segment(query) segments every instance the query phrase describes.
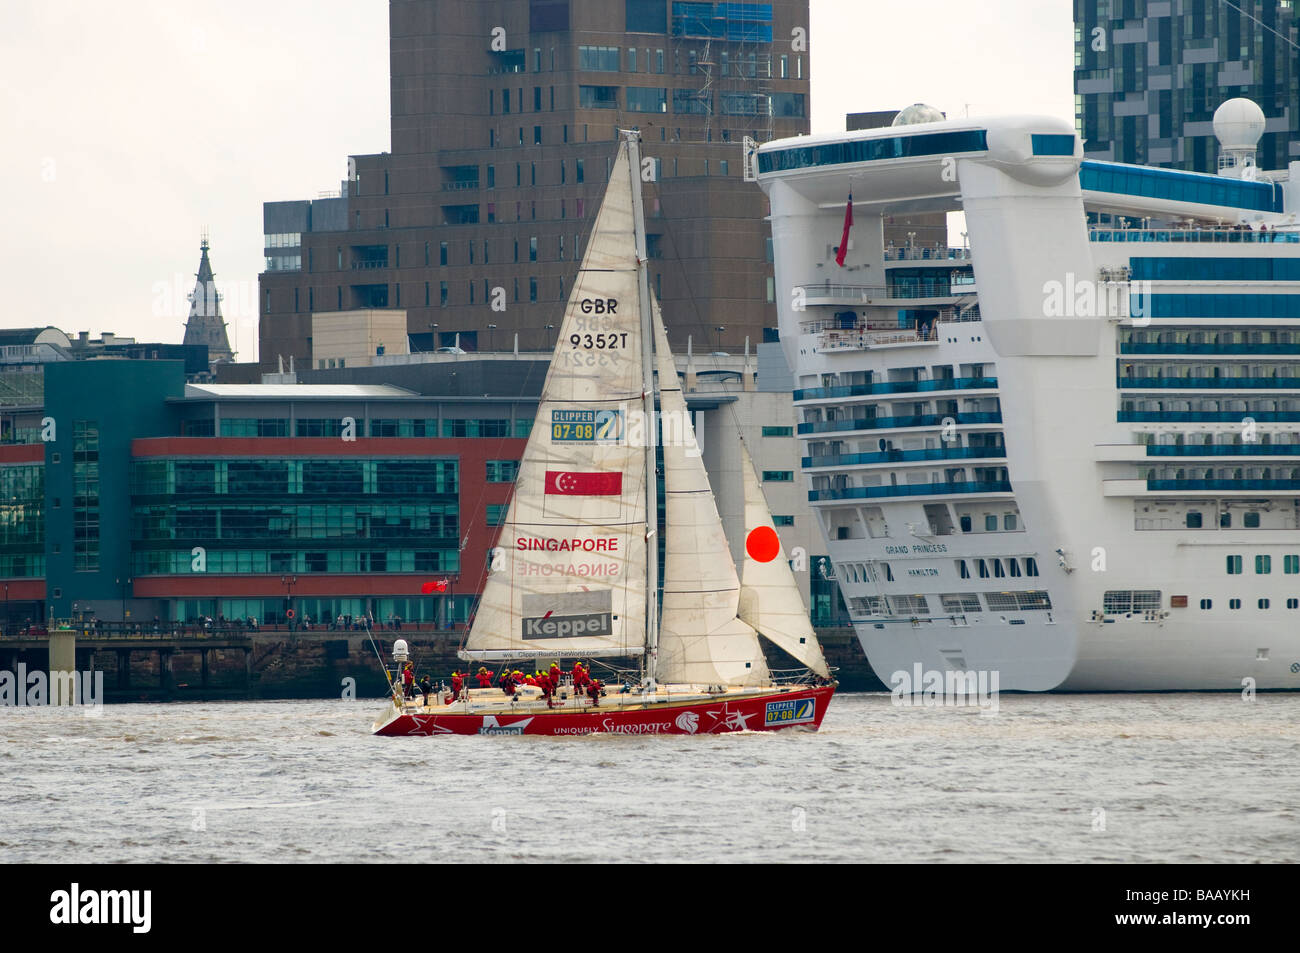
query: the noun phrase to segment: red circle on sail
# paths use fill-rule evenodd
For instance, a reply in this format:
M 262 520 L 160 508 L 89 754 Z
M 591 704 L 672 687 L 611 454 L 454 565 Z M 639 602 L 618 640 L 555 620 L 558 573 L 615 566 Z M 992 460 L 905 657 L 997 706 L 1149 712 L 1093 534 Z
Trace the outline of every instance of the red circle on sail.
M 766 526 L 759 526 L 749 533 L 746 540 L 746 549 L 751 558 L 756 561 L 766 563 L 776 558 L 780 549 L 779 537 L 773 528 Z

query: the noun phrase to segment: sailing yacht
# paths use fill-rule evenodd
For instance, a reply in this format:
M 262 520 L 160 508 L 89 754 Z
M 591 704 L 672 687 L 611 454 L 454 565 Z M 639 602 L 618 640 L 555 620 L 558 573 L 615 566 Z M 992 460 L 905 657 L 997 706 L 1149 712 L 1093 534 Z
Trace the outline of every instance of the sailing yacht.
M 637 660 L 637 674 L 596 697 L 564 685 L 548 700 L 538 688 L 462 688 L 457 696 L 442 692 L 427 706 L 402 697 L 400 686 L 372 730 L 378 735 L 496 734 L 691 734 L 820 726 L 835 687 L 746 451 L 743 472 L 747 543 L 740 573 L 733 560 L 694 434 L 661 316 L 647 279 L 638 133 L 627 131 L 622 142 L 565 315 L 492 565 L 461 658 L 491 667 L 522 665 L 543 668 L 561 660 Z M 765 661 L 760 635 L 792 655 L 804 669 L 779 683 Z M 662 586 L 659 578 L 656 443 L 661 443 L 665 509 Z M 399 639 L 392 654 L 401 665 L 408 649 Z M 654 413 L 658 370 L 659 414 Z

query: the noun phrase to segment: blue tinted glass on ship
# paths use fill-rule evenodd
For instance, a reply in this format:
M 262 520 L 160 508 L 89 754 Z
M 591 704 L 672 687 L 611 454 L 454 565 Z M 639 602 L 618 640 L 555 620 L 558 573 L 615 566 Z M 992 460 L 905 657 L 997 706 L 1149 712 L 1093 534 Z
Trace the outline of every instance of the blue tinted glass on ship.
M 1032 149 L 1034 156 L 1074 156 L 1076 136 L 1067 134 L 1031 134 Z
M 898 136 L 850 142 L 838 142 L 759 153 L 759 173 L 878 160 L 987 151 L 987 130 L 969 130 L 965 131 Z
M 1146 296 L 1134 295 L 1130 297 L 1131 316 L 1154 318 L 1234 318 L 1257 319 L 1300 319 L 1300 295 L 1254 294 L 1155 294 Z
M 1239 181 L 1212 175 L 1126 165 L 1088 160 L 1081 163 L 1080 182 L 1083 191 L 1104 192 L 1207 205 L 1276 212 L 1282 212 L 1281 188 L 1272 183 Z
M 1134 257 L 1129 259 L 1131 276 L 1134 280 L 1177 281 L 1300 281 L 1300 258 L 1152 257 Z

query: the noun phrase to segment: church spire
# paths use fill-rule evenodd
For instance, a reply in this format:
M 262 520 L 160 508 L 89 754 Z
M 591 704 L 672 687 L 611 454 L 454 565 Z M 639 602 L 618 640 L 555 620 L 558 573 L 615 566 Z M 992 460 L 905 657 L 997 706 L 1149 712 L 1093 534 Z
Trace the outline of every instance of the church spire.
M 233 357 L 220 307 L 221 295 L 217 292 L 212 268 L 209 258 L 209 240 L 205 229 L 201 239 L 201 257 L 197 274 L 195 290 L 189 295 L 190 309 L 183 341 L 184 345 L 207 345 L 209 363 L 231 362 Z

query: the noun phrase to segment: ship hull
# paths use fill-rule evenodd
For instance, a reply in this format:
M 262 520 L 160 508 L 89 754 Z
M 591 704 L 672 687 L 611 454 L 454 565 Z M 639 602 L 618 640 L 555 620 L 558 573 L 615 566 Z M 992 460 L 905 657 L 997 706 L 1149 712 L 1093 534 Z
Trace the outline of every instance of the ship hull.
M 586 701 L 580 708 L 574 699 L 565 707 L 553 709 L 531 702 L 522 705 L 488 704 L 465 711 L 460 702 L 455 706 L 391 706 L 374 727 L 373 734 L 386 736 L 487 735 L 530 735 L 575 736 L 595 734 L 635 734 L 694 735 L 795 728 L 818 730 L 836 686 L 828 685 L 743 692 L 729 692 L 711 697 L 687 696 L 674 699 L 671 694 L 645 702 L 640 695 L 610 695 L 595 706 Z

